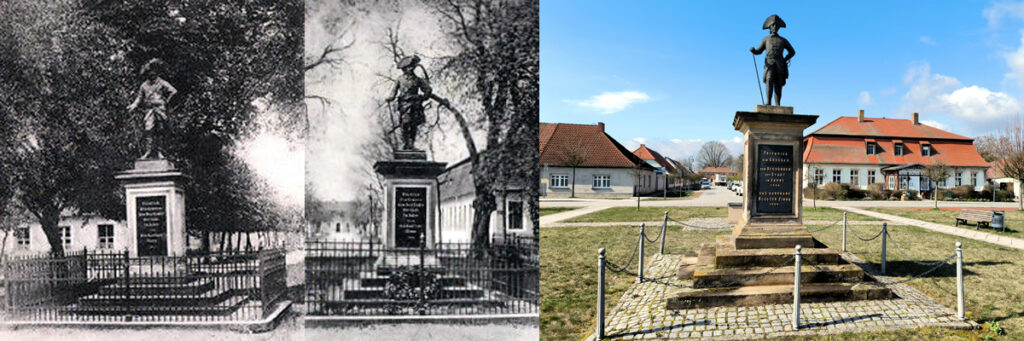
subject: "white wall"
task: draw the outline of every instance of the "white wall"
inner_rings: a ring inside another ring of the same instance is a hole
[[[572,190],[572,182],[575,182],[575,197],[631,197],[634,193],[634,185],[637,179],[633,168],[577,168],[574,181],[572,168],[546,166],[541,169],[541,194],[548,197],[570,197]],[[656,174],[651,171],[641,171],[640,193],[644,194],[652,192],[664,187],[665,181],[664,176]],[[569,175],[570,185],[563,188],[551,187],[551,175]],[[595,189],[593,185],[595,175],[609,175],[611,179],[609,188]],[[647,177],[651,178],[648,186]]]
[[[533,236],[533,224],[529,213],[534,200],[527,200],[521,193],[511,193],[504,197],[500,196],[496,198],[498,205],[495,211],[491,213],[489,226],[492,238],[499,238],[505,235]],[[475,211],[472,205],[475,196],[465,195],[454,198],[445,199],[441,204],[440,217],[436,220],[440,222],[441,234],[440,240],[444,242],[471,242],[472,226]],[[501,219],[507,219],[505,209],[508,201],[519,201],[523,203],[522,229],[508,229],[506,223]]]
[[[823,170],[825,184],[833,181],[833,170],[838,169],[841,171],[841,183],[846,183],[857,186],[863,189],[867,189],[868,184],[867,179],[869,170],[875,170],[875,182],[880,183],[884,183],[885,179],[880,166],[874,165],[840,164],[813,163],[812,164],[804,163],[804,174],[812,174],[811,178],[802,180],[804,188],[809,184],[808,180],[813,179],[813,175],[810,169],[812,167]],[[944,188],[955,187],[955,173],[958,172],[962,175],[962,185],[970,185],[971,176],[975,179],[974,186],[977,191],[982,190],[985,184],[985,178],[984,176],[985,168],[979,167],[959,167],[952,170],[950,176],[947,180]],[[856,169],[859,171],[858,180],[855,184],[851,178],[851,170]]]
[[[98,250],[99,244],[98,230],[97,226],[106,224],[113,225],[114,236],[112,248],[100,250],[103,251],[115,252],[127,250],[127,237],[127,227],[125,222],[93,217],[71,216],[61,218],[58,226],[69,226],[71,233],[71,245],[65,247],[65,251],[77,251],[85,249],[92,251]],[[29,243],[28,247],[17,245],[15,234],[12,230],[6,241],[5,254],[18,256],[23,255],[50,253],[50,245],[38,221],[33,220],[25,223],[20,227],[29,227]],[[2,238],[2,232],[0,232],[0,238]]]

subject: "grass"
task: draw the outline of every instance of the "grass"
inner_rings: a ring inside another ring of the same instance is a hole
[[[543,207],[538,210],[541,217],[547,215],[552,214],[578,209],[578,207],[551,207],[543,208]]]
[[[804,207],[802,212],[804,221],[814,220],[823,221],[837,221],[842,219],[843,213],[845,211],[829,207],[820,207],[814,208],[808,207]],[[848,213],[847,217],[848,221],[880,221],[880,219],[854,213]]]
[[[665,211],[669,211],[670,218],[681,221],[687,219],[695,217],[727,217],[727,211],[725,207],[641,207],[639,211],[634,207],[613,207],[570,219],[565,222],[626,222],[649,221],[659,221],[663,219]]]
[[[686,191],[681,194],[677,193],[668,195],[664,197],[659,195],[649,196],[642,197],[641,201],[674,200],[679,200],[683,199],[688,200],[699,198],[703,192],[697,191]]]
[[[1024,340],[1024,289],[1019,284],[1019,279],[1024,277],[1024,254],[1019,250],[938,233],[911,226],[889,226],[890,238],[910,256],[923,262],[943,260],[954,252],[954,243],[963,242],[966,303],[967,317],[981,323],[996,320],[1007,334],[996,338],[1002,340]],[[954,261],[949,265],[926,276],[906,283],[955,311],[956,303],[956,279]],[[992,333],[986,329],[973,331],[957,331],[933,328],[921,331],[861,334],[833,338],[839,340],[913,339],[923,340],[978,339]],[[904,278],[918,274],[930,268],[907,261],[890,242],[887,252],[887,270],[889,274]],[[881,240],[863,242],[853,237],[848,237],[848,250],[878,267],[880,263]],[[815,237],[827,245],[837,249],[841,247],[841,228],[831,228],[814,233]],[[849,226],[861,236],[867,237],[875,234],[880,228],[876,226]]]
[[[955,226],[955,219],[952,217],[959,215],[959,210],[925,209],[883,208],[867,208],[867,210],[935,223],[944,225]],[[1020,211],[1004,211],[1004,222],[1006,225],[1006,231],[1004,232],[1000,229],[982,228],[978,231],[1000,235],[1019,238],[1024,238],[1020,231],[1024,231],[1024,212]],[[960,227],[965,228],[974,229],[976,223],[972,222],[966,226],[961,223]]]
[[[638,233],[637,228],[618,226],[614,227],[568,227],[545,230],[541,235],[540,253],[541,291],[541,306],[540,323],[542,340],[578,340],[584,338],[593,331],[595,318],[598,248],[606,248],[606,258],[620,267],[625,265],[636,246]],[[713,241],[716,233],[728,234],[732,231],[682,231],[678,226],[668,226],[666,252],[677,253],[696,251],[701,243]],[[605,310],[609,312],[636,278],[608,271],[606,275],[606,299],[609,305]],[[659,243],[645,243],[645,259],[649,259],[658,252]],[[635,261],[630,267],[634,272],[636,267]]]

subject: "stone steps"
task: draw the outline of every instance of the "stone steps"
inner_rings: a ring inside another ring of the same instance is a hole
[[[100,295],[117,295],[124,296],[127,290],[132,295],[158,295],[162,294],[169,295],[198,295],[211,290],[214,288],[214,280],[210,278],[205,278],[187,282],[178,282],[158,284],[132,283],[126,287],[123,283],[116,282],[102,286],[98,291]]]
[[[189,294],[185,295],[171,294],[159,294],[131,295],[127,298],[122,294],[111,295],[98,293],[79,298],[79,303],[84,306],[149,306],[170,307],[193,306],[204,306],[217,305],[234,296],[236,291],[232,289],[220,289],[207,291],[200,294]]]
[[[715,289],[707,289],[698,291],[681,293],[667,300],[667,309],[673,310],[697,308],[728,306],[751,306],[771,304],[791,304],[793,300],[793,285],[762,285]],[[807,303],[820,302],[892,299],[892,293],[888,288],[871,286],[863,284],[843,283],[815,283],[801,286],[801,302]]]
[[[231,315],[250,299],[245,296],[239,296],[235,295],[228,298],[215,305],[205,305],[199,306],[195,305],[173,306],[134,306],[128,307],[121,305],[114,306],[98,305],[89,305],[77,304],[70,307],[69,310],[74,313],[86,315],[125,315],[130,312],[133,315],[160,315],[164,316],[171,315],[202,316],[218,316]]]
[[[441,288],[438,297],[447,298],[464,298],[475,299],[484,297],[484,292],[482,289],[465,287],[451,287],[447,286]],[[364,287],[357,289],[349,289],[344,291],[344,299],[386,299],[385,287],[382,286],[378,287]]]
[[[693,288],[709,288],[732,283],[764,273],[772,269],[768,267],[757,267],[755,268],[733,269],[699,269],[693,273]],[[828,283],[841,282],[846,278],[857,280],[863,280],[864,271],[853,264],[843,264],[841,265],[821,265],[820,267],[835,274],[829,274],[807,265],[801,266],[801,283]],[[795,266],[784,266],[770,273],[736,285],[750,286],[769,285],[790,285],[794,284]],[[836,278],[840,275],[845,278]]]
[[[714,250],[714,258],[715,266],[719,268],[754,266],[762,266],[773,267],[791,258],[795,252],[794,248],[735,249],[734,239],[729,236],[718,236]],[[836,250],[825,248],[813,248],[809,245],[801,250],[802,258],[818,264],[839,264],[841,258]]]

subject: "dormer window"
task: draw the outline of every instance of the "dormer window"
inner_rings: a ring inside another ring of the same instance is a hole
[[[903,156],[904,154],[904,145],[901,143],[895,143],[894,146],[894,152],[895,156]]]
[[[922,145],[921,150],[922,155],[926,157],[928,157],[932,156],[933,152],[931,146],[929,145]]]
[[[876,155],[878,152],[878,147],[876,143],[874,142],[867,142],[867,155]]]

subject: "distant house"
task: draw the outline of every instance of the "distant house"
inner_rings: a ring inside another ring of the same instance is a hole
[[[985,173],[989,166],[980,155],[973,144],[973,139],[921,124],[916,113],[909,119],[865,118],[862,109],[856,117],[840,117],[805,137],[803,154],[804,170],[819,186],[829,182],[844,183],[863,188],[874,183],[883,183],[888,190],[912,190],[928,192],[936,187],[971,186],[980,191],[985,183]],[[924,176],[925,167],[941,162],[952,168],[951,176],[935,184]],[[809,183],[805,176],[804,185]]]
[[[440,226],[438,239],[447,242],[467,243],[471,241],[473,220],[475,216],[473,205],[476,195],[471,160],[467,158],[448,167],[445,172],[438,176],[440,205],[438,221]],[[496,209],[491,213],[489,226],[491,239],[503,239],[509,237],[535,237],[535,230],[529,213],[535,200],[530,200],[524,193],[525,183],[501,183],[495,194]],[[486,151],[482,152],[486,160]]]
[[[65,252],[87,250],[91,251],[116,252],[128,251],[130,235],[125,221],[112,220],[93,215],[77,215],[69,211],[63,213],[58,224],[59,236]],[[41,254],[50,253],[50,245],[40,223],[34,219],[29,219],[19,226],[14,228],[10,237],[6,239],[5,254],[16,256]]]
[[[706,167],[698,172],[700,174],[705,178],[714,179],[718,175],[724,175],[728,178],[731,178],[737,174],[737,172],[727,167]]]
[[[556,123],[541,123],[539,132],[541,177],[540,195],[548,197],[570,197],[575,190],[575,197],[628,197],[638,194],[646,194],[656,191],[656,176],[654,167],[635,155],[606,133],[604,124],[591,125]]]
[[[640,147],[633,151],[633,154],[647,163],[655,169],[658,175],[655,179],[655,191],[660,191],[674,184],[675,179],[669,179],[667,175],[676,174],[676,167],[666,158],[656,151],[647,147],[645,144],[641,144]]]
[[[1015,198],[1020,198],[1021,190],[1021,183],[1017,180],[1006,176],[999,167],[999,165],[1003,160],[997,160],[989,163],[989,167],[986,172],[986,176],[989,182],[991,182],[996,190],[1004,190],[1011,191]]]

